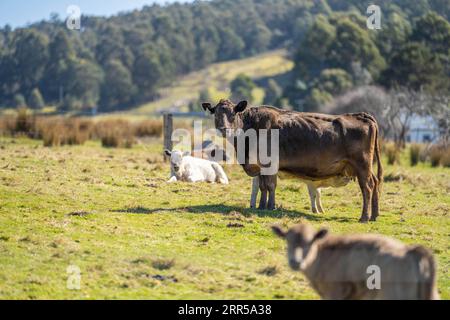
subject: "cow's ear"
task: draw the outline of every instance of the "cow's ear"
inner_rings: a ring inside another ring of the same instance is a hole
[[[276,225],[272,225],[271,228],[274,233],[281,238],[285,238],[286,237],[286,233],[280,226]]]
[[[171,155],[171,151],[168,150],[168,149],[164,149],[166,150],[164,151],[166,155],[170,157]]]
[[[242,112],[246,109],[248,102],[245,100],[244,100],[240,102],[234,107],[234,112],[237,113]]]
[[[328,229],[324,228],[321,228],[314,236],[313,240],[311,241],[314,242],[321,239],[325,238],[328,234],[329,233]]]
[[[215,108],[214,109],[210,103],[202,103],[202,106],[205,111],[209,110],[212,113],[210,114],[214,114]]]

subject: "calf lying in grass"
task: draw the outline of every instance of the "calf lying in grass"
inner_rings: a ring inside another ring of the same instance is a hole
[[[321,189],[329,187],[341,187],[346,185],[353,179],[348,176],[335,176],[327,179],[314,181],[310,180],[306,180],[298,178],[299,181],[304,183],[307,185],[310,198],[311,205],[311,209],[313,213],[324,213],[321,201]],[[258,192],[258,190],[261,190],[261,195],[260,208],[263,209],[262,202],[264,204],[265,199],[262,198],[267,197],[267,190],[265,190],[265,186],[268,182],[267,180],[276,179],[276,176],[271,176],[263,177],[265,180],[262,184],[259,176],[253,178],[252,185],[252,190],[250,204],[250,208],[255,208]],[[277,183],[274,180],[273,183]]]
[[[371,234],[361,235],[335,236],[329,235],[326,229],[315,231],[309,224],[299,224],[286,231],[277,226],[272,227],[275,234],[287,240],[289,265],[292,269],[302,271],[312,286],[323,299],[422,299],[427,300],[439,298],[436,286],[436,269],[433,256],[428,250],[421,246],[410,246],[393,239],[384,236]]]
[[[212,183],[217,182],[224,184],[228,184],[228,179],[222,167],[216,162],[190,156],[189,153],[183,153],[180,151],[173,151],[165,150],[166,155],[170,156],[171,162],[171,176],[168,182],[182,181],[191,182],[203,182],[203,181]]]

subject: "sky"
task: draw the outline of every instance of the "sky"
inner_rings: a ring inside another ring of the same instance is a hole
[[[66,19],[67,15],[67,7],[70,5],[76,5],[80,7],[82,14],[90,15],[103,16],[113,15],[122,11],[128,11],[141,8],[145,5],[149,5],[155,3],[162,4],[176,2],[175,0],[0,0],[0,28],[8,24],[14,28],[24,26],[30,23],[36,22],[45,19],[49,19],[51,13],[58,13],[61,19]],[[178,2],[187,2],[193,0],[178,0]]]

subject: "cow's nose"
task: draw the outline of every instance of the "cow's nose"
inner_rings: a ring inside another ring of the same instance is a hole
[[[174,166],[174,170],[177,171],[179,170],[179,167],[178,166]]]

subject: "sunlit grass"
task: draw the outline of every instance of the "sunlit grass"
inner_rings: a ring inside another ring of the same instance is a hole
[[[270,225],[276,222],[286,226],[305,220],[317,226],[326,226],[334,233],[356,233],[375,232],[395,237],[407,243],[420,243],[432,249],[439,261],[438,284],[443,299],[450,299],[449,260],[450,169],[432,168],[426,163],[409,168],[407,156],[401,156],[401,165],[384,167],[386,176],[400,175],[401,179],[384,183],[381,201],[381,215],[377,223],[361,224],[357,222],[360,214],[361,197],[356,182],[339,189],[325,189],[322,196],[326,214],[311,214],[306,187],[294,179],[282,176],[277,191],[278,210],[272,211],[249,210],[250,180],[238,166],[224,166],[230,178],[230,185],[167,183],[169,165],[161,162],[162,141],[152,139],[128,149],[103,149],[98,142],[89,142],[83,146],[44,148],[42,142],[25,139],[0,138],[0,298],[46,299],[104,298],[181,299],[295,299],[318,298],[301,274],[289,270],[285,255],[285,244],[271,234]],[[81,290],[68,290],[66,267],[76,264],[81,270]]]

